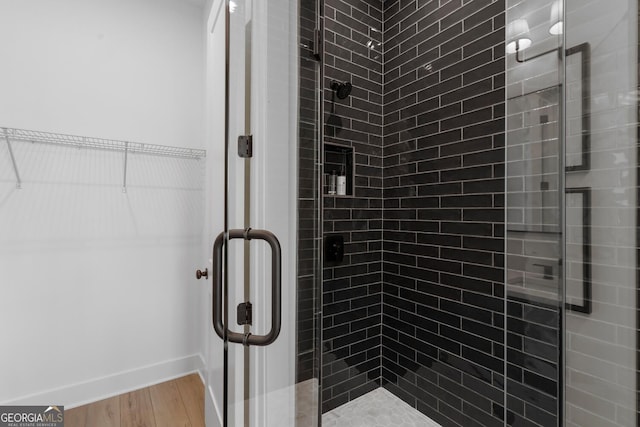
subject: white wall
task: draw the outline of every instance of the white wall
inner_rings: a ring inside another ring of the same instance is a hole
[[[114,0],[64,0],[58,1],[29,0],[18,2],[0,2],[2,69],[0,115],[2,126],[25,128],[36,126],[41,130],[169,145],[200,147],[202,131],[203,38],[202,10],[190,2],[175,0]]]
[[[24,188],[17,190],[5,141],[0,141],[0,336],[4,340],[0,357],[0,402],[76,405],[201,368],[203,326],[200,316],[207,284],[194,280],[194,269],[204,267],[201,245],[204,222],[204,161],[137,155],[129,156],[127,193],[122,193],[122,154],[18,142],[13,145]],[[204,60],[204,20],[201,7],[194,3],[175,0],[29,0],[0,3],[0,56],[3,62],[0,83],[0,126],[4,126],[185,147],[203,148]]]

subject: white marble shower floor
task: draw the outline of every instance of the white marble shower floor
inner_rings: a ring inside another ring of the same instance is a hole
[[[322,427],[439,427],[441,426],[403,401],[384,388],[379,388],[322,415]]]

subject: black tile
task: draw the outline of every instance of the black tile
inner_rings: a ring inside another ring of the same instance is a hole
[[[340,231],[349,236],[348,265],[325,268],[325,315],[329,333],[325,337],[325,351],[334,358],[336,370],[326,375],[340,374],[339,363],[366,370],[347,369],[348,377],[324,384],[324,409],[356,397],[380,384],[445,425],[502,425],[504,374],[504,287],[500,285],[503,277],[504,169],[504,0],[494,2],[418,0],[329,1],[327,8],[326,86],[331,79],[351,80],[355,87],[351,101],[335,104],[345,127],[327,132],[327,138],[356,146],[356,198],[325,201],[325,232]],[[548,402],[534,393],[546,396],[554,384],[550,376],[551,360],[537,355],[547,365],[538,371],[521,365],[521,386],[516,400],[533,406],[528,412],[524,403],[516,414],[522,422],[547,420]],[[510,342],[548,356],[555,343],[549,336],[556,320],[548,311],[531,309],[529,318],[516,318]],[[382,56],[362,50],[367,40],[382,40]],[[534,327],[534,341],[518,337],[525,325]],[[325,110],[331,111],[331,91],[325,90]],[[369,28],[385,28],[381,38],[371,34]],[[372,292],[362,296],[359,286]],[[375,313],[385,313],[376,324]],[[362,359],[364,353],[373,358],[371,362]]]

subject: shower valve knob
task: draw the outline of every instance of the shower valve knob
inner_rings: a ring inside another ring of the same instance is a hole
[[[206,267],[204,271],[198,270],[196,272],[196,277],[197,279],[201,279],[203,276],[206,280],[208,277],[208,270]]]

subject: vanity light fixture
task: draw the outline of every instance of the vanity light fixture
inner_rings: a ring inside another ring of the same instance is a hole
[[[527,20],[523,18],[517,19],[509,23],[507,27],[507,39],[506,52],[509,54],[517,53],[530,47],[532,43],[529,32],[529,26]]]
[[[550,20],[550,24],[549,33],[553,35],[559,35],[563,34],[563,0],[556,0],[553,4],[551,9]]]

